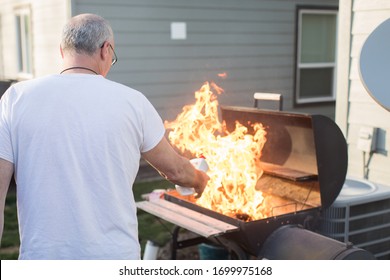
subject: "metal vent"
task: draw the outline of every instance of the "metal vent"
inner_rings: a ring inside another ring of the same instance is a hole
[[[380,185],[364,180],[348,178],[347,179],[339,196],[333,204],[327,209],[323,211],[320,227],[320,233],[337,240],[345,243],[349,242],[358,247],[366,250],[372,253],[378,259],[388,259],[390,256],[390,187]]]

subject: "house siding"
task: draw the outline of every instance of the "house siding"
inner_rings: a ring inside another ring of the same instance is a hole
[[[0,79],[18,79],[17,58],[16,31],[15,16],[14,11],[19,7],[30,7],[31,11],[32,31],[32,43],[33,71],[32,76],[36,77],[52,73],[58,72],[61,66],[61,59],[59,49],[61,31],[62,27],[66,21],[66,17],[68,6],[68,0],[36,0],[32,1],[20,0],[0,0],[0,24],[1,30],[0,34],[1,38],[0,41],[2,53],[0,57],[3,61],[0,64]]]
[[[337,6],[339,1],[323,0],[276,0],[271,1],[249,0],[240,1],[234,0],[207,0],[194,1],[172,0],[115,0],[111,1],[97,0],[73,0],[72,5],[72,15],[89,12],[101,15],[109,20],[115,32],[116,50],[119,60],[112,69],[108,77],[143,92],[157,109],[163,118],[170,120],[176,116],[184,105],[194,102],[194,93],[205,81],[214,81],[226,91],[219,98],[219,102],[224,105],[253,106],[253,93],[258,92],[275,92],[284,94],[284,110],[324,114],[333,117],[335,104],[294,108],[293,103],[295,42],[295,10],[297,5]],[[187,22],[187,40],[170,40],[170,22]],[[224,80],[217,75],[225,72],[227,76]]]
[[[0,17],[2,61],[0,65],[0,79],[17,79],[16,31],[13,11],[16,6],[29,3],[32,12],[33,44],[33,77],[59,72],[61,68],[61,60],[59,50],[61,28],[69,17],[81,13],[97,13],[108,19],[112,25],[116,36],[116,50],[119,60],[107,77],[143,92],[157,109],[164,120],[171,120],[179,113],[184,105],[194,102],[194,93],[205,81],[214,81],[226,91],[218,97],[221,105],[253,106],[253,93],[258,92],[273,92],[283,94],[283,110],[322,114],[334,118],[335,104],[315,104],[294,108],[293,102],[294,86],[296,16],[296,5],[303,5],[323,7],[329,6],[337,7],[338,0],[202,0],[196,1],[172,0],[0,0]],[[170,26],[172,22],[187,22],[187,40],[170,40]],[[227,73],[226,78],[219,78],[219,73]]]
[[[349,67],[348,71],[339,71],[338,80],[344,80],[348,81],[348,90],[338,92],[338,96],[343,104],[346,99],[346,107],[337,107],[336,115],[341,116],[335,119],[343,129],[348,142],[349,162],[348,175],[363,178],[363,152],[357,149],[359,131],[362,126],[370,126],[378,128],[377,150],[372,156],[369,162],[368,169],[369,167],[368,179],[372,181],[390,186],[390,159],[388,150],[390,146],[390,112],[379,105],[372,99],[363,85],[359,73],[359,59],[361,49],[365,41],[371,32],[385,20],[390,17],[390,2],[386,0],[369,1],[359,0],[349,1],[349,11],[347,7],[341,7],[340,12],[345,13],[350,20],[350,30],[340,30],[340,33],[350,33],[350,53],[346,47],[343,51],[346,53],[340,55],[345,58],[348,54],[349,63]],[[339,29],[348,28],[346,24]]]

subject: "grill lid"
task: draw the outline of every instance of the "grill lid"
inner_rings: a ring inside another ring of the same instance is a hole
[[[347,144],[343,134],[335,122],[325,116],[317,115],[313,115],[312,118],[314,138],[315,139],[318,173],[320,185],[322,206],[325,208],[329,207],[335,201],[341,190],[345,181],[348,165],[348,161]]]
[[[250,124],[258,122],[262,123],[265,127],[267,132],[267,141],[263,149],[261,160],[264,163],[265,171],[270,174],[275,171],[282,177],[297,181],[306,180],[318,180],[320,188],[321,202],[321,206],[325,208],[329,207],[337,197],[341,190],[346,177],[348,161],[347,146],[346,141],[341,131],[335,122],[326,116],[264,110],[253,108],[229,106],[221,106],[221,111],[222,119],[226,122],[226,126],[229,131],[234,129],[236,120],[247,127],[250,134],[252,130]]]

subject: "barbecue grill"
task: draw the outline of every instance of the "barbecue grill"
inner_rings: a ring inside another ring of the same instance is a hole
[[[174,190],[167,190],[163,196],[136,203],[137,207],[176,225],[173,243],[173,259],[175,255],[175,250],[207,240],[225,246],[236,258],[244,259],[250,256],[269,259],[276,258],[317,259],[342,258],[373,259],[372,255],[368,252],[315,233],[322,209],[328,208],[337,197],[345,181],[348,161],[347,146],[344,136],[336,124],[330,119],[324,116],[265,110],[243,107],[221,106],[221,115],[226,124],[227,130],[233,130],[237,121],[248,127],[251,134],[251,123],[262,123],[267,132],[267,141],[263,149],[261,160],[264,173],[257,182],[256,189],[263,192],[267,206],[264,219],[254,220],[249,218],[243,213],[228,216],[197,205],[194,197],[182,197]],[[198,234],[200,237],[193,240],[177,241],[180,227]],[[299,248],[300,254],[290,254],[280,249],[283,243],[286,248]],[[309,240],[318,245],[308,247]],[[319,248],[329,248],[322,252]],[[299,238],[291,238],[292,235]]]

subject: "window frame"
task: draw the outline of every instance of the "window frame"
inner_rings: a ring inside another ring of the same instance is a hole
[[[14,9],[14,14],[16,37],[16,51],[17,67],[18,77],[22,79],[29,79],[33,77],[33,46],[32,39],[33,39],[32,32],[32,16],[31,9],[29,5],[25,6],[20,6]],[[26,20],[29,20],[28,24],[29,30],[26,30]]]
[[[335,89],[336,85],[336,70],[337,38],[338,14],[338,7],[334,6],[309,6],[297,5],[296,10],[296,21],[295,44],[295,51],[294,74],[294,107],[309,105],[324,104],[331,103],[335,103],[336,97],[336,93]],[[328,14],[332,14],[336,15],[335,49],[334,62],[306,63],[301,63],[301,52],[302,22],[302,14],[316,14],[321,15]],[[331,95],[327,96],[317,97],[300,97],[300,69],[325,69],[328,68],[333,68],[332,74]]]

